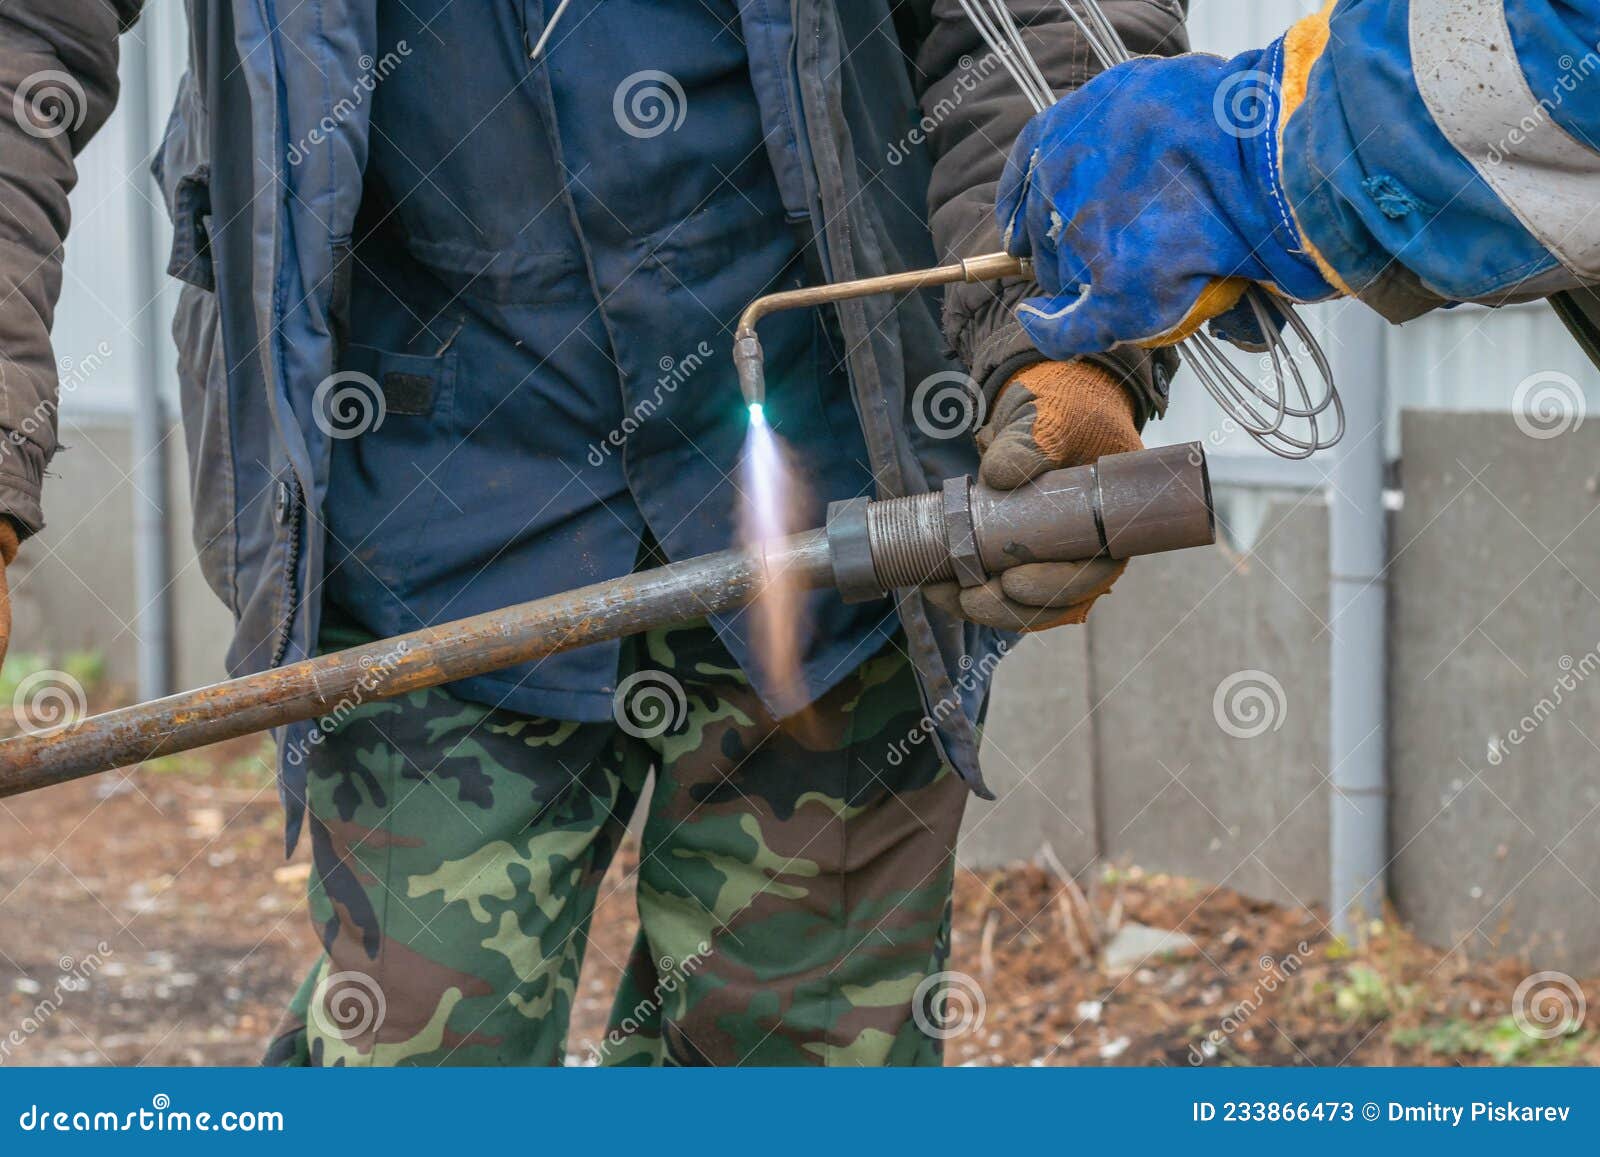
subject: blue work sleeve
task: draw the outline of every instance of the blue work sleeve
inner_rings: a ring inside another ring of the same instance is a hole
[[[1339,0],[1285,37],[1285,120],[1282,126],[1281,180],[1299,227],[1325,275],[1396,322],[1449,302],[1472,301],[1493,304],[1544,297],[1563,290],[1600,285],[1600,0]]]

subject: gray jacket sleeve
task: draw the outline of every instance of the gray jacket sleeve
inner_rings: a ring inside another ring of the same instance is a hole
[[[956,0],[932,0],[915,44],[923,130],[934,158],[929,196],[934,238],[942,259],[948,260],[1001,249],[993,212],[997,185],[1011,147],[1033,111],[1008,72],[996,61]],[[1018,370],[1043,359],[1023,333],[1011,312],[1022,298],[1039,292],[1037,285],[1020,281],[953,286],[945,294],[945,333],[950,346],[990,397]],[[1026,42],[1058,96],[1083,84],[1100,70],[1090,48],[1057,0],[1006,0]],[[1101,0],[1110,19],[1134,54],[1169,55],[1188,50],[1184,21],[1188,0]],[[1178,362],[1173,351],[1120,350],[1093,358],[1119,374],[1134,394],[1141,421],[1165,410],[1168,384]]]
[[[76,182],[75,157],[112,112],[117,96],[118,35],[136,19],[141,0],[8,0],[0,6],[0,514],[11,516],[25,536],[42,528],[41,479],[56,447],[57,372],[49,334],[61,285],[62,248],[69,225],[68,193]]]

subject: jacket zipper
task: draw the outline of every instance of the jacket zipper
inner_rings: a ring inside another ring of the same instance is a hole
[[[293,621],[299,602],[298,566],[301,553],[301,532],[303,496],[298,476],[292,476],[286,484],[289,492],[289,507],[285,520],[288,536],[285,564],[284,605],[280,635],[269,666],[278,668],[283,662],[292,638]]]

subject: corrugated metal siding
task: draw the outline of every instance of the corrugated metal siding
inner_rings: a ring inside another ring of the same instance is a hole
[[[1191,0],[1188,24],[1192,46],[1197,50],[1229,56],[1268,44],[1299,18],[1317,11],[1321,4],[1316,0]]]
[[[164,336],[176,296],[175,288],[167,288],[152,302],[149,270],[135,270],[128,258],[128,239],[134,229],[148,229],[156,219],[155,251],[164,266],[170,240],[163,212],[150,212],[156,193],[147,171],[150,157],[136,154],[130,120],[143,107],[151,107],[151,139],[158,142],[188,53],[184,9],[179,3],[150,4],[140,24],[122,40],[123,56],[148,50],[153,89],[148,106],[125,86],[118,110],[79,159],[79,183],[71,198],[72,215],[54,343],[64,382],[63,411],[68,415],[130,409],[135,393],[134,376],[141,371],[143,310],[153,308],[163,320],[158,331]],[[176,394],[172,342],[158,341],[163,382]]]

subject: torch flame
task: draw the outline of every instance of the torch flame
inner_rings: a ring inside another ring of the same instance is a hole
[[[741,540],[746,548],[754,549],[796,531],[804,510],[804,487],[783,443],[767,421],[761,402],[749,405],[750,420],[742,462],[742,503],[739,522]],[[779,568],[766,571],[766,582],[751,606],[751,639],[754,657],[779,701],[789,704],[802,703],[807,699],[801,665],[801,639],[805,624],[805,592],[792,571]]]

